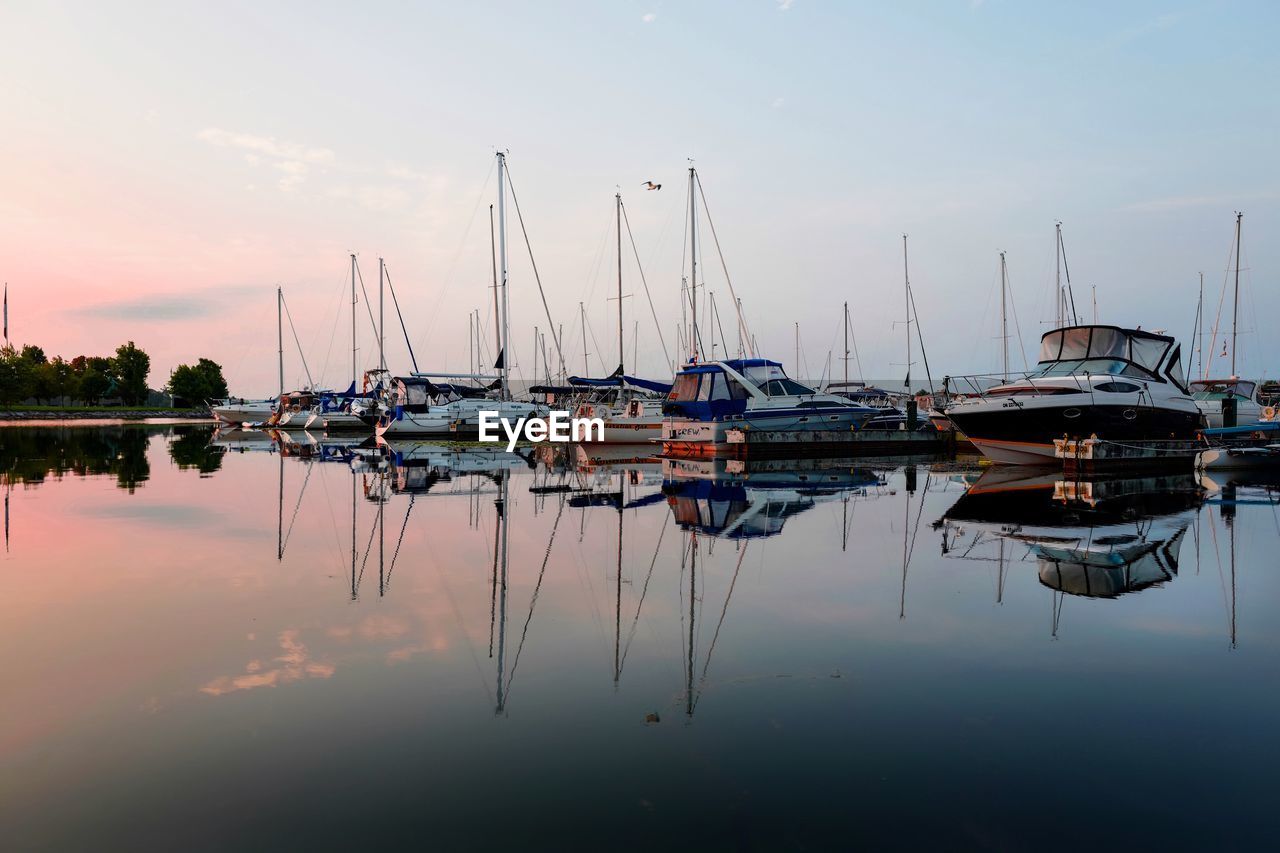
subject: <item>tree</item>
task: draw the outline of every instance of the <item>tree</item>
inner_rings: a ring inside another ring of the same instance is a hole
[[[150,370],[150,356],[135,345],[133,341],[129,341],[117,348],[115,357],[111,361],[112,371],[119,387],[119,393],[124,404],[134,406],[144,403],[148,394],[147,377]]]
[[[12,404],[20,402],[30,396],[33,380],[33,370],[31,362],[26,359],[10,344],[0,348],[0,403]]]
[[[223,376],[221,366],[207,358],[200,358],[195,366],[180,364],[172,373],[166,388],[173,397],[188,406],[198,405],[205,400],[227,397],[227,384]]]
[[[97,405],[100,400],[111,388],[111,379],[101,371],[91,368],[87,368],[79,380],[79,397],[87,405]]]
[[[47,360],[45,353],[41,347],[33,345],[24,345],[21,352],[21,357],[33,366],[45,363]]]
[[[228,386],[223,374],[221,365],[209,359],[201,357],[198,361],[196,368],[205,378],[207,385],[207,393],[203,399],[220,399],[228,396]]]

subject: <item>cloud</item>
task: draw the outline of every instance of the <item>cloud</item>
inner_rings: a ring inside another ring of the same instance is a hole
[[[652,23],[657,17],[655,13],[650,12],[643,15],[641,19],[644,23]]]
[[[198,138],[215,146],[236,148],[244,151],[253,152],[269,158],[283,160],[296,160],[318,165],[331,163],[336,159],[333,151],[326,148],[279,141],[274,137],[232,132],[216,128],[207,128],[199,132]]]
[[[218,677],[199,688],[201,692],[214,696],[261,687],[272,687],[306,678],[330,678],[336,670],[332,664],[312,661],[306,646],[298,640],[298,630],[287,630],[280,633],[277,639],[282,653],[272,661],[281,665],[275,668],[264,670],[262,660],[251,660],[246,666],[246,671],[243,675]]]
[[[784,12],[790,10],[794,4],[794,0],[776,0],[777,4],[777,10],[780,12]]]
[[[131,320],[151,320],[164,321],[210,317],[224,311],[223,307],[209,300],[191,296],[175,295],[154,295],[87,306],[74,310],[82,316],[106,319]]]
[[[771,108],[775,109],[779,109],[785,105],[785,98],[781,97],[776,97],[771,103]]]
[[[336,156],[332,149],[279,140],[274,137],[228,131],[210,127],[197,133],[198,138],[214,146],[230,148],[241,151],[246,162],[251,166],[269,164],[272,168],[285,173],[276,184],[284,192],[290,192],[303,182],[313,167],[328,167],[336,161]]]

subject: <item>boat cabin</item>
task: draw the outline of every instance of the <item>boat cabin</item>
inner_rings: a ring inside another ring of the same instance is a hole
[[[1234,378],[1229,379],[1207,379],[1191,381],[1188,387],[1193,398],[1197,400],[1218,401],[1233,397],[1238,400],[1249,401],[1255,401],[1257,386],[1255,382]]]
[[[679,371],[663,405],[663,414],[691,417],[700,419],[736,415],[746,411],[749,400],[765,402],[774,397],[816,397],[817,391],[787,377],[780,363],[760,358],[743,359],[692,364]],[[796,403],[798,407],[840,406],[839,402],[821,401]]]
[[[1140,330],[1131,330],[1113,326],[1094,325],[1067,327],[1050,331],[1043,336],[1037,369],[1030,375],[1031,379],[1067,376],[1109,374],[1116,376],[1118,385],[1122,376],[1145,382],[1169,383],[1184,392],[1180,347],[1174,338]]]

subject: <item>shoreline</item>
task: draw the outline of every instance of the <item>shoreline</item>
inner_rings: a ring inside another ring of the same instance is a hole
[[[59,420],[143,420],[157,418],[178,419],[195,421],[212,420],[212,414],[206,409],[140,408],[56,409],[17,408],[13,409],[0,409],[0,422],[13,422]]]

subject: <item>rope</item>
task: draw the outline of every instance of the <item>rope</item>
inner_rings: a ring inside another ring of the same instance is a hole
[[[741,311],[740,304],[736,296],[714,225],[705,197],[699,175],[695,172],[695,179],[703,205],[703,209],[713,236],[713,242],[716,248],[729,289],[734,301],[739,327],[743,334],[745,346],[754,340],[751,335]],[[753,345],[751,348],[751,353],[753,357],[757,356]]]
[[[549,540],[546,549],[536,585],[531,599],[529,611],[522,630],[522,634],[514,658],[511,672],[507,679],[506,694],[509,701],[511,687],[517,670],[520,656],[534,611],[560,521],[565,503],[561,501]]]
[[[286,533],[280,549],[282,554],[287,547],[305,491],[311,475],[314,463],[308,465],[306,474],[304,478],[304,482],[299,492],[296,505],[292,515],[289,527]]]
[[[389,587],[391,580],[391,576],[397,561],[398,556],[404,537],[411,512],[414,506],[415,498],[415,494],[410,494],[409,505],[406,512],[390,565],[388,569],[385,581],[385,585]]]
[[[621,207],[624,222],[636,261],[638,270],[655,325],[663,350],[665,359],[667,363],[671,361],[655,308],[644,273],[644,268],[640,260],[626,211],[625,203]]]
[[[287,319],[299,353],[305,371],[307,375],[310,388],[314,389],[315,385],[305,359],[305,355],[302,350],[287,304],[281,292],[281,303],[285,310],[285,314]]]
[[[414,372],[418,372],[418,367],[411,343],[392,283],[390,278],[389,271],[384,264],[383,271],[387,281],[388,288],[391,294],[398,319],[401,326],[410,358],[413,366]]]
[[[516,194],[508,165],[506,169],[513,203],[516,209],[518,220],[530,259],[533,272],[546,317],[553,337],[561,370],[567,376],[567,371],[558,332],[551,316],[543,287],[540,278]]]

